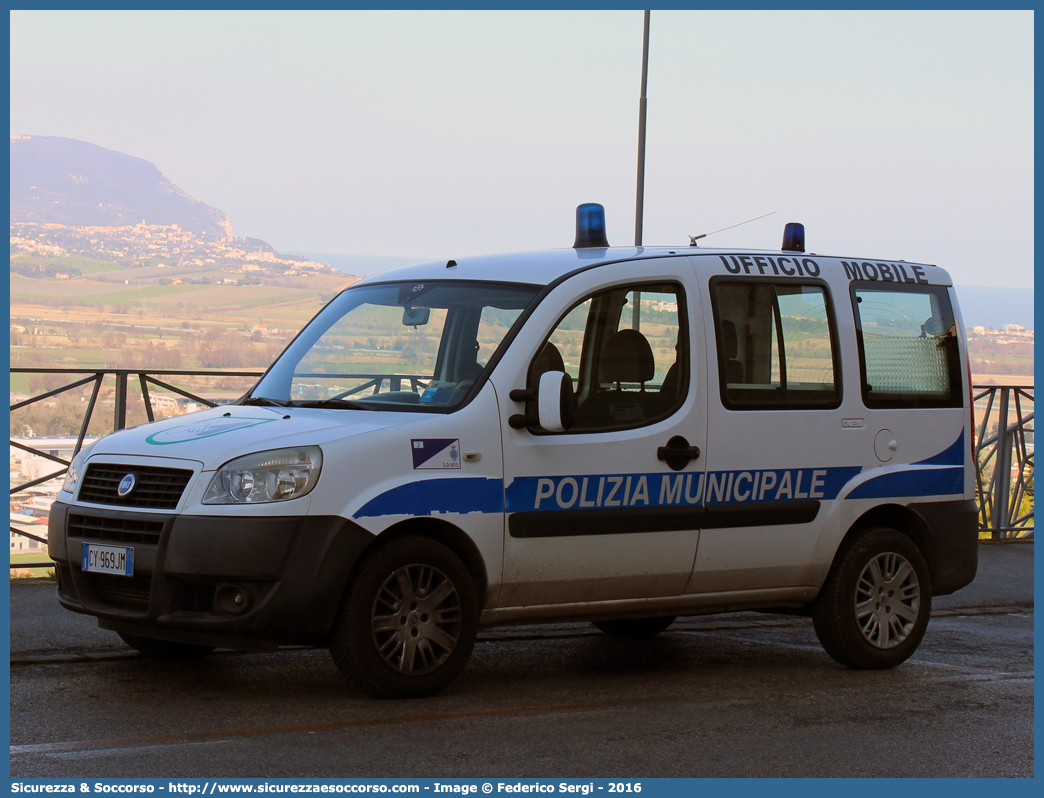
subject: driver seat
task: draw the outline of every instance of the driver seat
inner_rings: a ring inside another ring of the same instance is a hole
[[[600,368],[603,382],[613,383],[615,387],[597,392],[591,396],[578,408],[575,427],[593,427],[614,426],[645,420],[657,402],[658,394],[645,391],[645,383],[653,378],[655,371],[655,360],[650,344],[643,334],[633,329],[622,329],[609,337],[602,352]],[[622,390],[621,386],[623,382],[640,384],[640,391]]]

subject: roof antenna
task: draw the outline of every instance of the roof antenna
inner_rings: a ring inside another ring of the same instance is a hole
[[[706,237],[726,230],[735,228],[777,213],[773,211],[737,224],[731,225],[709,233],[702,234],[695,236],[689,236],[690,242],[690,246],[695,247],[697,246],[696,242],[701,239]]]

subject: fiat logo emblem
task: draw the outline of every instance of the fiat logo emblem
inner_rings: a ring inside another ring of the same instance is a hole
[[[131,473],[124,476],[121,480],[118,486],[117,491],[118,496],[123,497],[127,496],[134,489],[136,482],[135,474]]]

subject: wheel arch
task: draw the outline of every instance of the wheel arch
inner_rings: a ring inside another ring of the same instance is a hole
[[[910,538],[920,551],[928,567],[929,573],[934,583],[937,567],[932,534],[923,518],[908,507],[896,504],[882,504],[868,510],[851,525],[835,551],[835,558],[846,542],[863,530],[870,527],[885,527],[894,529]]]
[[[489,584],[487,568],[478,547],[470,536],[454,524],[442,519],[426,517],[419,517],[403,520],[393,525],[375,537],[359,559],[360,563],[372,547],[406,535],[413,535],[430,538],[439,542],[451,549],[461,560],[473,578],[480,601],[480,606],[484,606]]]
[[[489,586],[488,574],[483,557],[474,541],[460,528],[442,519],[419,517],[400,521],[374,536],[356,558],[345,578],[338,602],[338,609],[322,639],[327,643],[340,621],[344,597],[348,592],[360,568],[377,546],[383,545],[394,539],[409,535],[430,538],[443,544],[459,557],[473,579],[479,597],[480,607],[484,606]]]

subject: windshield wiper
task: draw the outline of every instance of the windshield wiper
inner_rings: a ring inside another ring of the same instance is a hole
[[[358,410],[375,410],[375,408],[361,403],[339,399],[327,399],[323,400],[311,400],[295,402],[294,406],[298,407],[315,408],[357,409]]]
[[[243,405],[266,406],[272,406],[287,407],[294,406],[292,402],[264,397],[251,397],[240,403]]]

